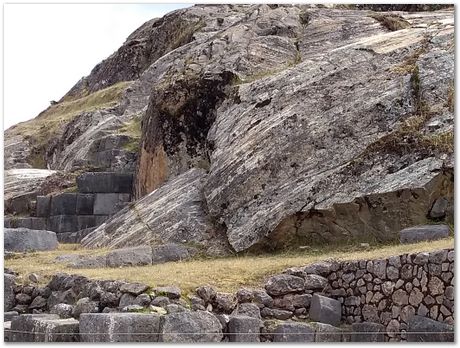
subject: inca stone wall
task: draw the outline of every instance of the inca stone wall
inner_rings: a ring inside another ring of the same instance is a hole
[[[100,225],[111,216],[120,210],[130,202],[132,197],[132,174],[105,172],[90,172],[80,175],[77,179],[78,192],[72,192],[43,196],[37,196],[35,210],[35,216],[25,217],[8,217],[4,219],[4,227],[9,228],[25,228],[37,230],[47,230],[56,232],[59,241],[65,243],[77,243],[95,228]]]
[[[79,275],[56,274],[44,288],[34,284],[35,276],[31,275],[29,285],[17,285],[13,274],[5,274],[5,319],[7,336],[14,341],[32,340],[43,341],[45,335],[50,342],[68,339],[86,341],[143,341],[196,342],[223,341],[257,342],[262,341],[287,342],[320,342],[453,341],[454,307],[454,252],[451,248],[427,253],[406,254],[385,259],[336,262],[324,261],[303,267],[293,268],[268,278],[263,288],[252,289],[242,288],[235,293],[219,292],[207,285],[198,287],[194,293],[184,296],[179,288],[172,286],[151,288],[145,284],[120,281],[91,280]],[[154,322],[158,328],[151,332],[144,329]],[[130,326],[129,335],[118,335],[118,333]],[[46,331],[48,320],[57,331]],[[120,329],[115,331],[109,323],[116,323]],[[17,331],[21,335],[11,335],[9,329]],[[61,329],[69,334],[58,335]],[[40,317],[50,312],[51,317]],[[35,332],[31,337],[29,331]]]

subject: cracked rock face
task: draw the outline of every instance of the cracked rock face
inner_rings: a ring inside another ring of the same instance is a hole
[[[209,254],[218,254],[225,253],[228,249],[223,232],[207,215],[202,190],[206,177],[205,171],[198,169],[192,169],[187,172],[168,182],[158,189],[122,210],[107,222],[103,224],[83,239],[82,246],[97,247],[105,246],[113,248],[118,248],[123,246],[152,245],[171,243],[183,244],[199,248]]]
[[[131,35],[116,53],[100,64],[68,93],[67,98],[74,98],[87,89],[95,94],[117,83],[130,80],[123,88],[120,99],[111,107],[78,115],[47,150],[47,163],[52,168],[67,169],[96,164],[118,171],[135,171],[136,213],[126,208],[86,238],[83,245],[118,247],[184,241],[197,243],[207,250],[227,250],[227,242],[234,251],[262,248],[275,249],[287,246],[347,241],[395,241],[401,229],[431,220],[449,222],[453,220],[453,125],[454,27],[453,10],[407,13],[397,12],[404,20],[403,29],[385,27],[372,11],[317,7],[309,5],[198,5],[148,22]],[[7,134],[6,164],[25,167],[20,139]],[[128,151],[126,147],[133,140],[117,133],[127,124],[142,117],[139,146]]]
[[[453,56],[447,45],[452,39],[453,27],[449,25],[434,31],[414,28],[388,33],[377,30],[344,46],[341,38],[333,35],[336,22],[331,21],[329,45],[321,45],[321,51],[303,53],[301,62],[294,67],[239,87],[239,103],[227,101],[217,110],[216,120],[207,137],[214,141],[210,171],[205,191],[210,213],[226,225],[229,242],[235,250],[242,251],[268,238],[267,244],[294,242],[299,239],[309,244],[319,237],[321,241],[374,238],[380,240],[394,239],[401,228],[423,222],[435,198],[452,193],[453,177],[443,169],[452,159],[441,146],[433,145],[441,133],[431,133],[423,120],[417,127],[413,125],[414,119],[447,120],[448,128],[452,133],[452,114],[445,104],[450,82],[445,75],[453,76]],[[423,40],[428,40],[425,53],[421,53],[413,74],[392,73],[413,54]],[[409,121],[412,133],[420,132],[423,141],[417,142],[408,131],[399,130]],[[318,27],[331,19],[317,14]],[[437,86],[444,98],[435,96],[430,86]],[[374,25],[361,17],[363,29]],[[429,110],[418,111],[420,99]],[[305,40],[312,46],[312,36],[305,35]],[[432,60],[429,56],[443,56],[438,60]]]
[[[309,10],[292,7],[272,8],[261,6],[249,11],[246,17],[210,39],[182,48],[181,54],[194,62],[183,68],[178,63],[162,79],[162,84],[155,86],[143,126],[143,138],[137,174],[137,194],[142,195],[160,186],[168,177],[178,175],[190,166],[202,166],[209,171],[204,190],[209,212],[218,222],[226,226],[228,241],[237,252],[256,245],[280,247],[290,244],[362,239],[385,241],[395,239],[400,228],[425,222],[427,213],[437,198],[444,197],[452,203],[452,172],[445,169],[452,167],[451,149],[443,145],[442,139],[451,144],[453,114],[446,102],[453,74],[453,53],[451,49],[453,24],[450,12],[408,15],[407,22],[414,24],[408,29],[390,32],[363,11]],[[236,63],[234,54],[246,43],[252,48],[241,65]],[[266,54],[265,47],[275,48],[275,44],[282,52],[267,55],[276,60],[277,68],[262,59]],[[194,136],[194,130],[186,125],[203,122],[206,139]],[[195,92],[210,81],[220,81],[202,95],[189,92],[192,80]],[[239,81],[230,84],[220,76],[229,69]],[[177,63],[183,61],[172,53],[159,63],[160,67],[173,59]],[[217,44],[224,46],[225,57],[212,53]],[[433,28],[427,26],[434,17],[440,22]],[[196,58],[196,48],[207,53]],[[216,39],[227,38],[225,44]],[[211,53],[203,48],[211,46]]]

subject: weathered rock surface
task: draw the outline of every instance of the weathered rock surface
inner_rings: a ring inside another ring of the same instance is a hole
[[[411,147],[411,137],[398,131],[409,117],[417,114],[417,104],[413,101],[410,75],[387,73],[405,62],[408,50],[419,48],[425,35],[435,35],[415,28],[388,33],[373,24],[373,20],[351,11],[343,23],[332,10],[327,14],[320,12],[311,14],[311,19],[299,41],[301,62],[293,67],[252,82],[240,85],[237,93],[238,103],[227,100],[217,110],[216,120],[210,130],[207,139],[213,141],[214,150],[210,157],[211,167],[205,191],[210,213],[226,225],[230,244],[239,252],[269,237],[269,243],[277,242],[282,245],[295,238],[305,244],[347,238],[365,239],[370,235],[380,240],[396,239],[400,228],[424,222],[433,202],[430,197],[439,197],[445,182],[450,182],[452,177],[443,175],[442,149]],[[438,32],[442,36],[420,56],[420,92],[431,107],[440,106],[443,118],[452,116],[439,95],[429,95],[429,85],[439,84],[447,94],[452,75],[452,55],[446,48],[452,37],[447,28]],[[305,50],[318,40],[331,40],[330,48]],[[319,29],[326,19],[333,23],[325,35]],[[335,35],[345,24],[352,36]],[[419,132],[429,137],[436,136],[423,128]],[[435,55],[440,59],[437,67],[433,60]]]
[[[86,193],[132,193],[132,174],[111,172],[89,172],[81,175],[77,177],[77,184],[79,192]]]
[[[341,342],[343,334],[341,329],[331,325],[322,323],[314,323],[315,328],[316,326],[315,335],[315,342]]]
[[[407,340],[410,342],[454,342],[454,326],[443,323],[421,316],[415,315],[409,320],[408,327]]]
[[[271,329],[269,331],[270,334],[273,335],[273,342],[314,342],[315,338],[315,331],[314,327],[306,323],[286,322],[281,322]]]
[[[340,302],[334,299],[323,296],[316,294],[314,294],[311,300],[311,302],[309,314],[311,319],[318,322],[332,325],[333,326],[338,326],[341,320],[341,306]]]
[[[414,243],[422,241],[428,241],[441,239],[449,236],[449,225],[421,225],[423,226],[418,226],[406,228],[400,231],[400,242],[404,244],[409,243]]]
[[[53,250],[57,248],[58,244],[56,233],[44,230],[34,230],[23,228],[14,229],[6,228],[4,230],[4,247],[6,251],[24,252],[25,251],[34,251]]]
[[[12,337],[11,342],[74,342],[79,341],[78,330],[79,324],[77,320],[73,319],[59,319],[58,315],[50,314],[32,314],[28,315],[21,315],[13,318],[11,322]]]
[[[152,263],[155,264],[173,261],[178,261],[185,260],[192,256],[192,254],[189,249],[181,245],[173,243],[168,243],[163,245],[157,246],[152,248]]]
[[[80,318],[80,334],[82,342],[157,342],[159,338],[160,328],[160,316],[153,314],[129,313],[95,313],[93,314],[82,314]]]
[[[4,312],[10,311],[14,306],[15,300],[14,286],[15,284],[15,276],[13,275],[4,273]]]
[[[352,342],[385,342],[385,327],[381,324],[369,322],[364,322],[362,323],[356,323],[352,324],[352,328],[351,339]]]
[[[114,248],[119,246],[170,243],[182,244],[191,243],[207,248],[208,253],[220,253],[225,252],[226,248],[224,237],[220,229],[207,215],[202,190],[203,185],[206,179],[206,174],[204,170],[192,169],[170,181],[163,186],[124,209],[83,239],[82,244],[88,247],[97,247],[106,246]],[[153,257],[158,260],[158,255]]]
[[[198,311],[194,312],[183,312],[170,314],[165,316],[162,328],[162,341],[165,342],[182,343],[205,342],[219,342],[222,340],[223,336],[220,323],[214,315],[208,312],[202,311]]]
[[[451,8],[433,12],[400,13],[405,28],[392,31],[380,23],[371,11],[339,8],[319,8],[309,5],[198,5],[146,23],[128,38],[121,48],[75,85],[63,99],[43,112],[39,118],[11,128],[5,132],[5,162],[12,167],[29,167],[33,162],[49,168],[71,170],[87,166],[112,171],[135,172],[135,195],[143,198],[113,217],[82,241],[85,246],[120,247],[169,243],[197,243],[208,255],[227,251],[227,242],[237,252],[253,248],[281,248],[287,244],[305,245],[344,240],[397,240],[400,229],[427,223],[427,218],[451,222],[453,217],[453,127],[454,17]],[[53,117],[69,107],[69,103],[76,108],[59,128]],[[39,129],[45,140],[29,134],[31,129]],[[89,100],[97,107],[84,107]]]
[[[240,251],[265,241],[275,246],[289,243],[294,233],[306,243],[318,240],[335,240],[343,238],[394,240],[402,228],[424,222],[435,201],[443,197],[452,206],[451,173],[443,169],[452,164],[449,150],[431,144],[430,140],[452,131],[452,113],[445,104],[453,69],[453,54],[448,49],[453,30],[451,12],[442,11],[435,13],[443,24],[439,29],[422,30],[420,25],[432,16],[406,17],[413,27],[389,33],[364,11],[325,10],[290,7],[247,6],[224,11],[244,11],[249,17],[230,27],[216,28],[228,41],[204,35],[196,37],[195,45],[187,45],[156,62],[144,72],[144,78],[160,79],[151,96],[152,103],[146,113],[136,183],[137,195],[143,195],[159,187],[168,179],[186,172],[190,165],[199,166],[206,161],[209,170],[204,189],[208,210],[212,217],[226,226],[228,240],[235,250]],[[437,129],[423,125],[416,129],[416,137],[405,133],[404,122],[417,119],[420,99],[438,112],[430,114],[430,124],[438,120],[440,125]],[[399,73],[408,57],[419,49],[415,64],[421,85],[414,93],[411,73]],[[162,71],[167,64],[189,59],[195,62],[183,68],[179,65],[161,77],[153,70]],[[251,55],[237,65],[234,59],[246,42],[252,47]],[[243,82],[232,86],[226,71],[230,71]],[[302,10],[309,14],[309,23],[302,23]],[[298,153],[310,153],[307,159],[295,158]],[[445,92],[433,93],[429,86],[434,85]],[[202,56],[203,47],[213,52]],[[197,130],[193,126],[200,122],[204,128]],[[326,35],[320,28],[330,25]],[[348,34],[339,36],[345,25]],[[435,35],[436,39],[426,42],[425,38]],[[252,79],[258,73],[265,77]],[[340,126],[335,121],[340,113]],[[199,104],[205,94],[207,101]],[[320,43],[326,41],[330,43],[327,47]],[[261,56],[271,58],[262,62]],[[310,96],[306,105],[304,95]],[[275,42],[279,49],[273,52]],[[159,170],[146,170],[152,166]]]
[[[8,170],[5,170],[4,191],[5,213],[15,214],[28,213],[32,210],[31,201],[36,199],[37,195],[41,192],[41,186],[47,178],[55,172],[51,170],[33,169],[12,169]]]
[[[255,318],[247,316],[233,316],[229,318],[228,327],[228,336],[230,342],[260,342],[260,328],[262,323],[260,319]]]
[[[144,246],[146,247],[138,247],[126,248],[114,250],[108,253],[106,257],[107,267],[133,266],[147,265],[152,263],[152,252],[150,247]],[[86,238],[91,238],[92,233],[83,239],[86,240]]]
[[[270,295],[275,295],[275,296],[298,292],[305,289],[305,280],[299,277],[294,276],[285,274],[273,276],[268,279],[268,280],[265,286],[266,291]]]

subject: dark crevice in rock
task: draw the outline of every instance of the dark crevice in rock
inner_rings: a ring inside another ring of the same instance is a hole
[[[151,95],[150,103],[142,124],[141,156],[138,167],[136,186],[136,194],[140,197],[150,192],[161,184],[170,175],[177,175],[194,166],[209,167],[209,155],[213,148],[212,143],[207,142],[207,134],[215,119],[215,111],[220,104],[227,96],[226,87],[234,80],[235,76],[232,72],[225,71],[217,75],[190,76],[175,81],[164,86],[157,86]],[[176,156],[182,156],[189,160],[189,166],[184,168],[183,161],[175,160]],[[156,167],[157,173],[152,173],[148,166]],[[158,175],[154,179],[152,175]]]

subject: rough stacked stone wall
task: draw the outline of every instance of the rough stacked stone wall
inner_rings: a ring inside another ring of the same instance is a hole
[[[428,253],[407,254],[399,256],[394,256],[387,259],[354,261],[331,264],[331,271],[325,275],[330,282],[324,293],[342,302],[342,319],[350,324],[363,321],[379,323],[385,325],[387,334],[390,338],[395,340],[404,339],[409,319],[416,314],[450,324],[454,324],[454,250],[441,250]]]
[[[173,287],[149,288],[146,284],[93,280],[77,275],[57,274],[46,287],[35,286],[32,282],[27,285],[15,285],[13,275],[5,274],[5,311],[15,311],[21,314],[31,313],[40,315],[44,313],[58,314],[61,319],[72,317],[78,320],[83,313],[108,313],[138,311],[154,313],[182,320],[186,312],[212,313],[221,324],[223,336],[219,334],[219,339],[234,341],[249,339],[246,331],[254,333],[251,339],[258,341],[291,341],[295,338],[310,341],[403,341],[452,340],[453,335],[444,333],[453,331],[454,317],[454,252],[451,248],[427,253],[405,254],[384,259],[351,261],[323,261],[303,267],[291,268],[269,278],[263,288],[251,289],[243,288],[234,293],[219,292],[209,286],[202,286],[196,289],[196,293],[183,297],[179,288]],[[431,331],[427,334],[418,334],[413,332]]]

